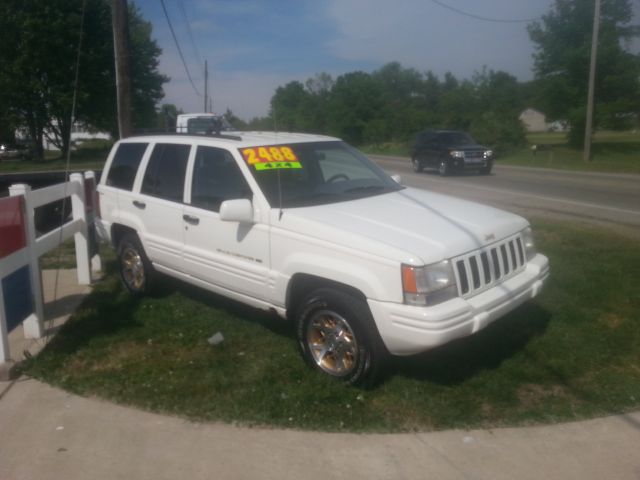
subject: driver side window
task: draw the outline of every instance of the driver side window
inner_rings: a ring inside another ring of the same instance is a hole
[[[343,180],[370,179],[378,179],[373,172],[351,155],[344,151],[332,150],[328,150],[323,153],[318,161],[318,166],[322,173],[324,181]]]
[[[220,206],[223,201],[233,199],[252,199],[252,192],[232,155],[226,150],[217,148],[201,146],[197,148],[192,180],[191,205],[197,207],[212,211],[219,212]]]

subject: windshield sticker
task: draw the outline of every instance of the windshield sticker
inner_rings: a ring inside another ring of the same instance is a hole
[[[248,164],[255,166],[256,170],[287,169],[301,169],[302,167],[298,159],[293,151],[290,147],[282,146],[273,146],[271,147],[257,147],[245,148],[241,150],[243,157]]]

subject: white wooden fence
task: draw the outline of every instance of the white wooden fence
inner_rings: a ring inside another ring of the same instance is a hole
[[[30,186],[22,184],[12,185],[9,190],[10,197],[0,200],[0,235],[5,235],[4,239],[0,238],[0,368],[11,361],[7,307],[15,299],[5,298],[5,279],[22,268],[28,267],[30,288],[32,299],[32,312],[21,320],[25,338],[41,338],[46,334],[44,324],[44,302],[39,257],[74,236],[78,283],[86,285],[91,284],[91,271],[101,269],[101,261],[98,254],[91,256],[90,249],[89,230],[93,228],[93,224],[96,214],[97,200],[95,175],[92,171],[84,174],[76,173],[70,175],[69,181],[33,191]],[[34,223],[35,209],[67,197],[71,198],[71,220],[38,237]],[[23,197],[22,202],[11,201],[11,197]],[[15,211],[18,204],[23,211]],[[5,228],[8,223],[11,228]]]

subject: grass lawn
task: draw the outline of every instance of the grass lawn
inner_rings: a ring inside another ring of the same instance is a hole
[[[567,146],[565,133],[543,133],[529,134],[527,138],[529,146],[497,157],[497,163],[501,164],[560,169],[640,174],[640,132],[599,132],[595,135],[592,147],[592,159],[589,163],[582,160],[582,149],[572,149]],[[380,145],[363,147],[363,151],[373,154],[409,156],[411,148],[409,144],[388,143]],[[533,156],[530,146],[536,144],[542,144],[551,145],[551,149],[539,152]]]
[[[534,156],[530,149],[525,149],[511,153],[497,159],[497,161],[504,164],[577,170],[629,173],[640,173],[640,133],[622,132],[599,132],[595,137],[592,147],[592,161],[584,162],[582,158],[582,150],[571,149],[567,146],[564,134],[558,133],[530,134],[528,138],[530,144],[544,144],[551,145],[551,150],[541,151]]]
[[[70,165],[71,172],[81,172],[89,170],[102,170],[103,167],[111,148],[112,142],[102,140],[86,141],[79,145],[77,150],[71,152]],[[13,161],[6,161],[0,162],[0,174],[5,173],[63,170],[66,168],[66,157],[62,157],[60,152],[49,151],[45,153],[45,159],[42,161],[29,160]]]
[[[464,427],[488,427],[571,420],[626,411],[640,408],[640,243],[601,230],[539,220],[534,222],[539,250],[549,255],[553,272],[542,295],[478,334],[418,356],[395,359],[380,384],[369,390],[343,386],[307,368],[298,354],[292,328],[282,320],[199,290],[167,281],[156,295],[137,299],[124,292],[114,274],[114,261],[106,262],[111,271],[44,351],[24,366],[27,374],[85,396],[96,396],[145,409],[199,420],[337,431],[410,431]],[[220,331],[225,339],[219,346],[208,345],[207,338]]]

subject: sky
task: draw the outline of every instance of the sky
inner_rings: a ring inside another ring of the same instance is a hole
[[[526,20],[539,18],[550,10],[553,0],[163,0],[193,83],[189,80],[159,0],[133,0],[153,27],[153,36],[162,50],[159,71],[172,79],[164,86],[165,96],[162,103],[171,103],[190,113],[204,111],[204,60],[208,62],[209,79],[208,88],[213,97],[213,111],[223,113],[228,109],[244,120],[268,114],[270,101],[277,87],[294,80],[303,81],[323,71],[335,76],[357,70],[371,72],[394,60],[422,72],[429,70],[440,76],[450,72],[460,79],[469,78],[484,67],[505,71],[524,81],[532,79],[533,47],[526,29],[527,22],[492,22],[469,17],[446,8],[441,3],[473,15],[499,20]]]

